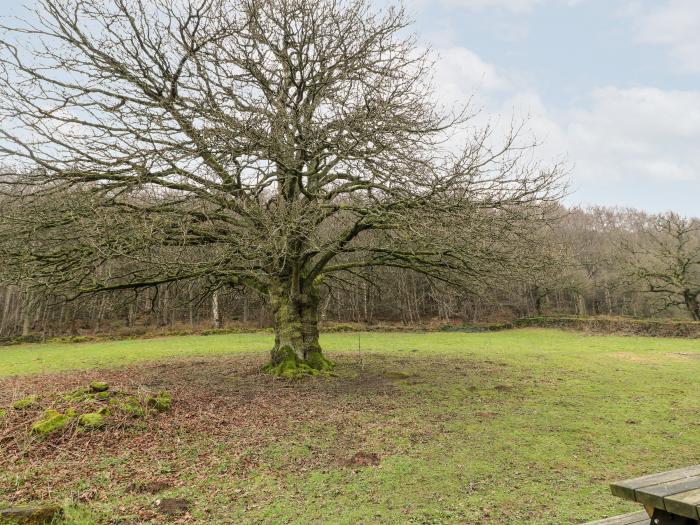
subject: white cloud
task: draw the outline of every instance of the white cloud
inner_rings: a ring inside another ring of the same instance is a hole
[[[440,100],[446,104],[463,103],[475,95],[512,89],[512,85],[505,72],[499,70],[495,65],[485,62],[475,53],[465,47],[452,47],[437,50],[438,58],[435,69],[434,81]]]
[[[523,78],[487,62],[466,48],[453,47],[440,50],[435,77],[439,99],[447,105],[472,100],[472,109],[481,110],[472,123],[476,127],[491,124],[495,131],[495,140],[505,135],[511,123],[526,122],[521,139],[527,143],[532,136],[541,145],[535,154],[545,162],[567,161],[571,169],[573,194],[570,200],[610,204],[619,203],[654,209],[663,209],[674,206],[656,200],[654,196],[642,197],[644,187],[673,193],[672,188],[700,184],[700,149],[696,146],[700,135],[700,91],[666,90],[649,87],[628,88],[606,87],[593,90],[571,108],[553,108],[544,101]],[[467,137],[459,134],[450,140],[449,147],[459,147]]]
[[[637,24],[637,36],[641,42],[667,46],[671,55],[683,69],[691,71],[700,71],[700,0],[666,0],[662,6],[646,12],[637,9],[634,14]]]
[[[622,89],[610,87],[592,92],[590,109],[570,111],[564,138],[576,166],[575,174],[582,181],[590,181],[611,179],[634,184],[646,179],[659,181],[663,180],[700,181],[700,152],[697,148],[697,139],[700,135],[700,91],[668,91],[652,88]]]

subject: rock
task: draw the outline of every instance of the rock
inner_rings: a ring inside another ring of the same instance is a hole
[[[108,383],[99,381],[94,381],[90,383],[89,387],[91,392],[96,393],[101,392],[105,392],[109,390],[109,386]]]
[[[172,405],[172,399],[171,395],[166,392],[161,392],[156,396],[151,396],[147,398],[146,402],[148,406],[155,409],[156,411],[161,412],[168,410]]]
[[[38,398],[34,395],[29,396],[17,401],[12,405],[15,410],[23,410],[34,407]]]
[[[138,398],[134,396],[129,396],[123,401],[117,403],[117,407],[124,412],[134,417],[143,417],[147,414],[144,408],[141,404]]]
[[[88,429],[96,429],[101,428],[105,426],[104,416],[96,411],[91,413],[87,413],[80,416],[78,423],[81,427]]]
[[[52,409],[48,409],[44,414],[41,419],[36,422],[32,425],[32,432],[41,435],[47,435],[63,429],[69,422],[71,418],[68,415],[62,414]]]
[[[27,505],[4,508],[0,509],[0,523],[34,525],[55,523],[54,522],[63,517],[63,510],[59,505],[47,504],[45,505]]]
[[[157,508],[161,513],[173,516],[186,513],[190,507],[190,503],[188,500],[181,498],[165,498],[156,501]]]

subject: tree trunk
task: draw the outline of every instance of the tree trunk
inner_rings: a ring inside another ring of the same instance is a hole
[[[212,315],[213,327],[216,329],[221,329],[222,325],[220,314],[219,303],[219,299],[218,290],[215,290],[212,295]]]
[[[684,294],[685,303],[693,321],[700,321],[700,294],[690,291],[686,291]]]
[[[271,362],[265,369],[275,375],[286,377],[296,377],[306,374],[314,375],[322,371],[328,371],[332,369],[332,363],[323,356],[319,341],[318,319],[319,303],[318,290],[311,288],[298,293],[285,283],[270,289],[270,304],[274,317],[275,343],[271,353]]]

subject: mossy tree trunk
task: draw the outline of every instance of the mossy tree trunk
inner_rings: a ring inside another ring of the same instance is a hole
[[[272,374],[287,377],[294,377],[305,374],[314,374],[331,370],[333,365],[322,353],[319,341],[318,318],[319,299],[318,290],[312,287],[301,290],[296,290],[284,282],[270,289],[270,304],[273,312],[275,324],[275,343],[271,353],[271,363],[265,368]]]

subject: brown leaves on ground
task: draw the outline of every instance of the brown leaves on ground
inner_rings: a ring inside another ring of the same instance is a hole
[[[387,425],[404,434],[408,443],[421,443],[431,439],[448,416],[425,413],[421,422],[405,419],[402,408],[430,402],[418,391],[430,370],[440,370],[441,382],[448,375],[468,386],[476,374],[482,378],[495,371],[480,363],[462,370],[453,359],[408,359],[367,353],[363,368],[351,355],[335,355],[339,377],[320,377],[291,381],[272,377],[259,371],[266,356],[261,354],[171,361],[107,370],[74,372],[0,379],[0,406],[10,406],[13,400],[32,394],[43,395],[70,391],[98,377],[115,389],[126,391],[169,391],[174,401],[171,410],[99,432],[74,432],[35,439],[26,432],[37,413],[33,411],[8,411],[8,416],[0,420],[0,472],[6,472],[0,486],[0,500],[23,502],[49,499],[59,494],[79,502],[107,501],[116,494],[148,496],[150,503],[125,510],[145,521],[158,515],[153,496],[164,498],[199,484],[214,492],[213,479],[242,479],[254,468],[266,468],[273,473],[349,466],[356,469],[380,464],[380,458],[395,452],[393,437],[384,433]],[[410,368],[410,382],[387,376],[385,370]],[[366,442],[367,433],[376,436],[371,444]],[[178,518],[188,522],[189,512]],[[280,450],[278,457],[269,451]]]

